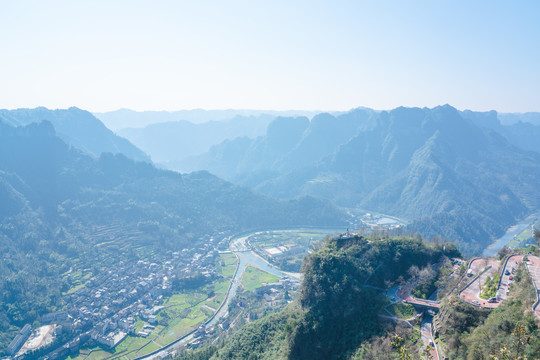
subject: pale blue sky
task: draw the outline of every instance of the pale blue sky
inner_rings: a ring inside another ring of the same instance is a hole
[[[44,106],[54,108],[76,106],[93,111],[107,111],[123,107],[138,110],[216,109],[233,108],[267,109],[344,110],[359,106],[387,109],[399,106],[432,106],[448,103],[462,109],[486,110],[491,109],[508,112],[540,111],[540,1],[300,1],[203,1],[18,1],[0,1],[0,108]]]

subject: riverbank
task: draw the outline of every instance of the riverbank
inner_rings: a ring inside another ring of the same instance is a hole
[[[501,249],[512,241],[514,237],[518,235],[525,229],[529,226],[533,225],[538,217],[540,216],[540,212],[537,212],[530,215],[518,223],[508,228],[505,234],[494,242],[483,251],[482,256],[487,257],[494,256]]]

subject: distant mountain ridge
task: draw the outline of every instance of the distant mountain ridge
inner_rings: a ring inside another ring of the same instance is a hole
[[[92,156],[98,157],[103,153],[109,152],[114,154],[121,153],[130,158],[135,160],[146,161],[150,161],[149,156],[125,139],[116,135],[103,124],[102,122],[87,111],[72,107],[68,109],[50,110],[43,107],[32,109],[0,110],[0,122],[4,122],[13,126],[23,126],[44,121],[48,121],[53,125],[56,132],[60,138],[70,145],[80,149]]]
[[[94,115],[105,123],[108,127],[114,131],[126,128],[142,128],[153,124],[170,122],[187,121],[196,124],[215,121],[227,121],[236,117],[266,117],[289,116],[307,116],[311,117],[321,112],[319,111],[287,110],[282,111],[270,110],[231,109],[223,110],[208,110],[200,109],[169,111],[136,111],[128,109],[118,109],[120,110],[105,112],[95,112]]]
[[[469,110],[461,112],[462,116],[469,119],[478,126],[488,128],[494,130],[504,136],[512,144],[525,150],[540,152],[540,113],[510,114],[500,114],[495,111],[485,112],[474,112]]]
[[[540,208],[540,154],[523,150],[513,145],[502,135],[490,128],[481,127],[451,106],[446,105],[433,108],[397,108],[388,112],[371,112],[365,109],[358,109],[336,117],[326,114],[317,115],[309,124],[296,118],[283,119],[269,125],[267,136],[250,141],[239,139],[226,142],[212,148],[208,153],[191,159],[189,164],[193,170],[203,168],[233,182],[247,185],[263,193],[282,198],[290,198],[307,194],[330,199],[341,205],[368,209],[406,218],[412,221],[411,229],[420,231],[427,236],[442,235],[459,242],[464,251],[474,253],[487,246],[492,238],[501,235],[505,229],[521,217]],[[279,143],[280,136],[295,138],[286,144]]]
[[[213,121],[197,124],[187,121],[176,121],[152,124],[142,128],[127,128],[118,130],[118,134],[128,139],[134,144],[149,154],[154,162],[168,164],[173,167],[177,161],[186,157],[207,152],[212,145],[217,144],[225,140],[244,136],[254,138],[265,134],[267,126],[274,118],[268,114],[255,117],[237,116],[231,119],[220,121]]]

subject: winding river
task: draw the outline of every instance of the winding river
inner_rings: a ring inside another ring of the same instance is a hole
[[[254,266],[262,270],[281,278],[285,276],[299,278],[301,274],[293,273],[285,273],[269,263],[250,249],[246,242],[248,238],[255,234],[251,234],[246,236],[236,238],[231,241],[229,245],[229,250],[237,256],[238,262],[237,268],[224,302],[212,318],[204,324],[208,327],[213,326],[221,319],[227,315],[230,302],[235,296],[238,288],[241,283],[241,279],[248,265]],[[181,343],[189,342],[193,338],[194,330],[186,335],[154,353],[140,357],[134,360],[147,359],[153,359],[158,358]]]
[[[235,296],[242,277],[248,265],[254,266],[262,270],[279,277],[283,277],[291,275],[283,272],[269,263],[254,252],[247,248],[246,241],[250,235],[232,240],[229,249],[237,256],[239,263],[224,303],[216,314],[207,324],[207,326],[212,326],[227,314],[230,302]]]

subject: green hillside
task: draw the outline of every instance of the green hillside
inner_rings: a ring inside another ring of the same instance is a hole
[[[303,263],[304,277],[301,293],[297,302],[280,312],[244,326],[221,346],[217,350],[211,359],[347,359],[354,355],[355,351],[374,336],[385,334],[385,326],[380,321],[378,315],[387,301],[373,286],[384,286],[407,277],[407,270],[413,265],[421,267],[439,260],[443,254],[442,246],[428,246],[417,240],[408,238],[387,238],[368,237],[346,242],[331,241],[322,249],[308,256]],[[454,249],[451,254],[457,254]],[[447,253],[451,250],[447,247]]]
[[[378,315],[388,315],[382,309],[389,302],[374,286],[387,288],[408,282],[412,266],[422,267],[426,265],[438,263],[444,255],[452,257],[460,254],[447,244],[444,253],[441,245],[426,244],[416,239],[367,237],[351,241],[331,240],[320,250],[306,258],[303,267],[305,275],[300,296],[294,303],[282,311],[245,325],[219,345],[206,346],[201,349],[182,353],[179,360],[213,359],[424,359],[420,337],[420,323],[413,322],[414,328],[408,328],[404,322],[396,323]],[[443,298],[441,308],[433,322],[438,338],[438,346],[448,359],[488,359],[490,355],[501,356],[501,349],[506,347],[512,356],[538,360],[540,352],[540,323],[530,309],[536,299],[530,278],[522,265],[517,269],[511,295],[496,309],[491,311],[473,306],[462,301],[453,293]],[[396,333],[404,347],[401,354],[395,346]],[[440,282],[448,281],[448,272],[441,272]]]
[[[103,154],[98,159],[94,159],[69,146],[56,136],[52,124],[44,122],[20,128],[0,123],[0,246],[3,260],[0,264],[0,325],[5,329],[0,336],[0,349],[4,349],[14,336],[17,329],[27,323],[33,323],[41,314],[62,309],[66,304],[61,294],[69,294],[91,277],[96,277],[116,265],[135,263],[139,260],[150,260],[163,254],[210,245],[205,243],[210,237],[219,235],[221,240],[230,234],[251,229],[324,224],[346,226],[346,216],[327,202],[311,198],[303,198],[292,201],[279,201],[255,194],[250,190],[233,185],[205,172],[182,175],[174,172],[160,170],[148,163],[132,161],[122,155]]]

